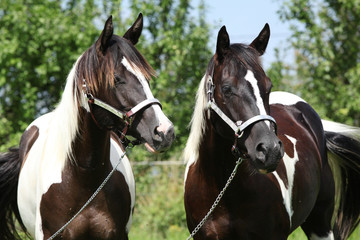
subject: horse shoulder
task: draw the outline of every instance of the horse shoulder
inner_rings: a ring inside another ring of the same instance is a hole
[[[309,139],[313,140],[317,146],[319,150],[320,156],[322,160],[326,160],[325,152],[325,140],[324,133],[321,120],[319,116],[313,108],[304,100],[298,96],[291,93],[278,91],[270,94],[270,100],[271,112],[274,116],[277,121],[285,120],[282,124],[278,124],[280,128],[287,127],[286,132],[289,136],[292,132],[288,129],[292,128],[303,136],[306,133],[310,135]],[[302,129],[297,128],[301,127]],[[322,164],[322,161],[319,163]]]
[[[287,210],[293,226],[299,225],[308,215],[315,203],[320,187],[320,179],[322,172],[322,167],[326,157],[324,137],[320,118],[313,108],[302,99],[296,95],[284,92],[274,92],[270,97],[270,111],[272,116],[276,119],[278,127],[278,135],[284,145],[285,154],[276,171],[273,174],[279,184],[283,197],[285,206]]]

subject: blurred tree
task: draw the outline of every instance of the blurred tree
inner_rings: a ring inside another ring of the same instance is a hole
[[[306,100],[319,112],[322,117],[358,126],[360,125],[360,36],[360,2],[357,0],[325,0],[321,1],[299,0],[285,0],[282,8],[279,12],[281,18],[285,21],[290,21],[293,34],[292,35],[291,42],[296,51],[296,59],[294,80],[301,84],[296,89],[301,92],[302,97]]]
[[[81,53],[91,45],[98,33],[92,21],[100,13],[91,1],[70,1],[65,4],[58,1],[12,0],[2,0],[0,4],[0,121],[0,150],[4,151],[7,147],[18,144],[20,136],[27,126],[38,116],[53,109],[54,105],[59,99],[67,76],[72,66]]]
[[[188,0],[170,1],[141,1],[137,0],[129,1],[130,5],[129,9],[122,10],[122,0],[105,1],[77,0],[60,1],[12,0],[2,0],[0,4],[0,134],[0,151],[4,151],[7,147],[18,144],[19,138],[30,122],[40,115],[52,110],[60,98],[67,75],[76,60],[95,40],[99,33],[104,21],[110,14],[114,15],[115,33],[122,35],[140,12],[144,13],[145,25],[142,38],[137,47],[158,73],[158,78],[151,82],[154,94],[162,102],[164,110],[175,124],[177,137],[172,152],[181,150],[186,140],[188,131],[187,125],[191,117],[195,93],[198,83],[205,71],[210,55],[208,44],[209,34],[209,27],[205,22],[204,5],[201,1],[197,18]],[[130,16],[125,19],[120,18],[125,13]]]
[[[145,28],[144,37],[141,42],[139,48],[143,54],[158,73],[158,77],[151,82],[154,95],[162,101],[163,109],[175,126],[176,138],[170,151],[154,157],[157,158],[167,158],[175,152],[180,153],[186,142],[189,132],[188,125],[194,108],[195,96],[199,83],[206,70],[209,61],[211,57],[211,52],[209,47],[210,31],[210,27],[205,21],[205,7],[203,1],[201,1],[198,9],[198,16],[194,15],[196,13],[191,5],[189,0],[181,0],[177,1],[169,0],[165,1],[161,0],[150,1],[142,0],[133,0],[131,7],[133,13],[143,12],[145,17]]]

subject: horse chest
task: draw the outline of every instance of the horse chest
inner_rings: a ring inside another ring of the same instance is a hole
[[[280,194],[273,189],[277,187],[264,176],[260,175],[262,180],[258,183],[250,182],[244,185],[259,186],[256,188],[246,188],[238,186],[235,180],[227,190],[223,198],[210,217],[201,229],[199,234],[206,239],[269,239],[269,236],[274,236],[274,239],[283,239],[283,234],[289,232],[289,219]],[[185,201],[189,222],[192,222],[192,229],[196,226],[210,209],[213,202],[216,199],[218,192],[208,190],[214,188],[214,186],[205,185],[199,186],[199,182],[192,180],[192,174],[187,182],[192,184],[187,185],[185,191]],[[253,178],[248,181],[260,181]],[[197,194],[193,194],[197,190]]]
[[[77,217],[64,231],[61,235],[63,239],[103,239],[105,240],[110,239],[114,239],[123,237],[124,233],[121,232],[117,226],[111,214],[103,209],[94,208],[90,208],[82,214]]]
[[[70,224],[61,235],[65,239],[126,239],[132,214],[131,199],[129,189],[121,184],[124,180],[124,176],[116,171],[111,179],[104,188],[94,199]],[[49,191],[42,197],[40,208],[42,223],[42,231],[46,239],[63,226],[67,221],[73,217],[89,198],[89,192],[85,191],[80,191],[81,187],[75,182],[67,182],[65,177],[63,184],[56,184],[50,187]],[[64,197],[69,195],[73,197],[68,198]],[[58,211],[53,211],[55,206]],[[57,194],[60,192],[60,196]]]
[[[288,231],[288,222],[286,219],[286,215],[282,214],[283,210],[277,206],[272,207],[268,206],[267,208],[255,203],[252,205],[248,203],[246,206],[238,207],[228,207],[221,205],[217,207],[216,211],[208,222],[204,226],[201,234],[207,239],[262,239],[266,240],[271,239],[285,239],[284,233]],[[275,213],[280,214],[283,218],[278,215],[275,219]]]

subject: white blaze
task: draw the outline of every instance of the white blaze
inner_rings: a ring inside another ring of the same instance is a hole
[[[130,63],[124,56],[122,60],[123,61],[121,61],[128,71],[135,75],[140,82],[144,90],[147,99],[151,99],[154,98],[154,97],[150,89],[148,82],[145,77],[141,72],[138,67],[134,64],[130,64]],[[166,132],[172,125],[172,124],[162,111],[159,105],[155,104],[151,105],[155,112],[155,115],[159,123],[157,130],[166,133]]]
[[[254,91],[255,98],[256,100],[256,104],[259,110],[261,116],[262,115],[267,115],[264,105],[263,100],[261,97],[259,88],[257,82],[258,84],[258,82],[254,75],[252,71],[248,70],[247,69],[247,73],[245,76],[245,80],[247,80],[251,85]],[[270,125],[269,121],[265,121],[268,126],[270,129]]]

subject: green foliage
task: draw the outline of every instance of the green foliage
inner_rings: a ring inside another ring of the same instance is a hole
[[[359,29],[360,15],[360,5],[358,0],[343,0],[339,1],[329,0],[318,1],[302,0],[287,0],[280,11],[280,15],[284,21],[289,21],[293,24],[291,28],[293,33],[291,42],[296,50],[296,63],[295,68],[296,74],[293,79],[301,83],[298,89],[301,93],[302,97],[315,107],[322,117],[329,118],[333,120],[359,126],[360,124],[360,83],[359,79],[360,67],[360,33]]]
[[[5,0],[0,3],[0,95],[0,150],[4,151],[7,147],[18,144],[21,134],[29,124],[37,117],[52,109],[59,98],[71,67],[82,52],[92,44],[98,32],[92,21],[100,13],[91,1],[73,1],[63,5],[60,1],[10,0]]]
[[[138,47],[141,52],[157,72],[159,76],[150,83],[154,94],[162,102],[164,112],[175,125],[176,138],[170,150],[164,154],[156,156],[147,155],[148,158],[157,159],[161,158],[166,159],[183,149],[189,133],[187,126],[191,118],[193,110],[195,94],[199,83],[205,71],[211,55],[209,48],[209,26],[205,22],[204,5],[201,3],[199,7],[199,17],[194,17],[190,11],[192,8],[189,0],[172,1],[158,1],[133,0],[131,7],[133,12],[143,12],[145,19],[145,25],[144,36],[141,40]]]
[[[183,186],[183,174],[185,170],[185,166],[140,166],[138,165],[133,168],[136,178],[136,189],[137,193],[136,198],[136,203],[134,215],[133,228],[131,234],[136,236],[140,233],[147,232],[146,239],[176,239],[173,235],[187,234],[187,230],[183,200],[183,195],[184,191]]]
[[[200,2],[198,18],[194,16],[193,8],[188,0],[175,1],[147,1],[135,0],[130,2],[132,12],[128,18],[122,19],[121,1],[43,1],[3,0],[0,4],[0,28],[0,132],[0,150],[4,151],[7,147],[17,144],[24,129],[37,117],[53,109],[60,97],[68,74],[72,66],[81,53],[87,49],[95,40],[99,33],[105,18],[111,14],[114,15],[115,34],[123,34],[141,11],[144,15],[145,24],[143,34],[137,47],[158,73],[158,77],[150,82],[155,96],[162,102],[164,111],[174,123],[177,137],[170,152],[165,155],[153,157],[144,153],[139,153],[140,158],[146,157],[155,159],[164,158],[183,148],[188,134],[187,124],[190,120],[193,108],[193,101],[198,84],[205,71],[211,53],[208,46],[209,38],[209,26],[205,23],[204,4]]]
[[[281,54],[279,49],[275,49],[275,56],[277,60],[271,63],[270,67],[267,70],[267,76],[271,79],[273,84],[273,88],[272,91],[286,91],[291,92],[296,94],[300,94],[295,90],[298,89],[299,84],[295,84],[297,83],[292,75],[292,67],[287,63],[282,61],[283,57]]]

